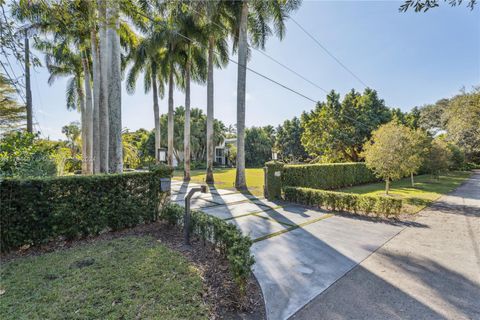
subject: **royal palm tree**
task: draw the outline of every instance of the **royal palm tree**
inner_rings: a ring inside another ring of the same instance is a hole
[[[251,45],[264,49],[266,40],[273,32],[281,39],[285,36],[285,22],[288,17],[288,14],[300,6],[301,0],[284,1],[272,0],[250,0],[252,1],[231,2],[229,7],[231,14],[230,26],[233,37],[233,42],[234,50],[238,51],[237,97],[237,150],[235,186],[239,189],[246,189],[245,166],[245,116],[246,106],[245,102],[246,96],[246,75],[249,46],[248,40],[251,39]],[[270,22],[273,26],[273,31],[270,26]]]
[[[165,80],[167,77],[167,69],[164,62],[166,57],[166,49],[161,46],[156,37],[151,35],[140,40],[138,45],[133,52],[131,59],[133,62],[126,79],[128,93],[133,93],[135,89],[136,81],[142,71],[144,75],[143,79],[145,94],[152,90],[153,103],[154,119],[155,147],[155,158],[158,163],[159,160],[158,155],[158,151],[161,145],[160,110],[158,100],[159,96],[163,98],[165,90]]]

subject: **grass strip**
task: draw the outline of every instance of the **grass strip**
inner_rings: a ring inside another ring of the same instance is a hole
[[[264,212],[277,209],[280,208],[282,208],[282,206],[277,206],[275,207],[268,207],[268,209],[256,211],[235,216],[224,219],[225,221],[239,218],[247,216],[254,215]]]

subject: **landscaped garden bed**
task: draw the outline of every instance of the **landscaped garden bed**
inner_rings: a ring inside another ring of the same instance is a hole
[[[238,287],[230,271],[229,261],[213,246],[194,236],[189,247],[184,247],[182,230],[162,221],[75,241],[58,241],[2,255],[1,279],[0,318],[5,319],[34,318],[118,318],[122,316],[131,319],[217,319],[230,318],[263,319],[265,315],[261,291],[254,277],[249,275],[243,295],[239,294]]]

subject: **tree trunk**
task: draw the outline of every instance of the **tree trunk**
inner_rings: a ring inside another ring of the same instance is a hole
[[[32,133],[33,131],[33,117],[32,98],[30,78],[30,57],[29,42],[28,33],[25,29],[25,39],[24,43],[25,47],[25,78],[26,100],[26,104],[27,126],[27,132]]]
[[[208,55],[208,67],[207,90],[207,128],[206,132],[207,136],[207,164],[206,179],[206,183],[213,184],[214,182],[213,170],[214,154],[215,150],[214,141],[214,128],[213,124],[214,120],[214,76],[213,71],[214,47],[214,37],[210,36],[209,40]]]
[[[93,130],[92,139],[93,173],[100,173],[100,126],[99,122],[100,116],[100,112],[99,108],[100,104],[100,74],[99,55],[96,36],[96,31],[93,27],[90,34],[91,48],[92,52],[93,82],[93,114],[92,119],[93,123],[92,132]]]
[[[109,132],[109,172],[114,173],[123,173],[123,159],[122,136],[121,109],[121,65],[119,28],[119,5],[117,1],[112,1],[108,13],[109,21],[107,33],[107,40],[109,48],[109,57],[110,59],[108,77],[108,98]]]
[[[412,171],[411,176],[411,184],[413,188],[415,186],[414,179],[414,175]]]
[[[86,162],[85,170],[84,174],[93,174],[93,155],[92,157],[93,151],[93,100],[92,93],[90,76],[90,72],[88,64],[88,60],[85,52],[83,52],[82,59],[84,74],[85,98],[86,96],[85,105],[85,114],[83,118],[85,122],[84,129],[85,127],[84,141],[82,141],[82,145],[84,145],[85,155],[84,153],[82,161]]]
[[[155,145],[155,158],[158,164],[160,160],[158,151],[160,148],[161,139],[160,116],[158,98],[157,86],[156,79],[157,74],[157,70],[155,66],[152,66],[152,74],[151,78],[152,82],[153,102],[154,115]]]
[[[169,82],[168,105],[168,130],[167,134],[168,146],[167,157],[168,165],[172,166],[173,164],[174,137],[174,108],[173,103],[174,105],[173,94],[173,63],[170,63],[169,78]]]
[[[82,174],[87,174],[87,142],[86,144],[87,138],[87,134],[88,130],[87,129],[86,112],[85,97],[85,93],[83,89],[82,91],[81,76],[77,75],[77,82],[78,108],[80,109],[81,121],[81,134],[80,132],[81,140],[81,145],[82,167]],[[72,138],[72,146],[74,149],[75,143],[74,138]],[[75,153],[72,153],[73,158]]]
[[[190,58],[188,55],[186,64],[185,75],[185,112],[184,135],[184,181],[190,181],[191,177],[190,176],[191,155],[190,148],[190,88],[190,69],[191,65],[190,62]]]
[[[247,55],[247,27],[248,5],[248,1],[243,2],[240,25],[238,55],[238,68],[237,91],[237,148],[236,171],[235,187],[238,189],[242,189],[246,188],[245,165],[245,116],[246,108],[245,104],[246,94],[246,77]]]
[[[389,194],[390,186],[390,179],[388,178],[386,179],[386,183],[385,194],[387,195]]]
[[[108,167],[109,157],[108,153],[109,149],[109,128],[108,105],[108,52],[106,26],[106,0],[99,0],[99,19],[100,23],[99,36],[99,44],[100,58],[99,62],[100,76],[100,85],[99,108],[99,138],[100,160],[100,173],[108,173],[109,169]]]

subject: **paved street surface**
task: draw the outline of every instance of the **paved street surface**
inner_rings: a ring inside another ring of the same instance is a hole
[[[243,233],[250,236],[255,242],[252,251],[256,259],[254,273],[260,284],[265,298],[268,319],[287,319],[368,256],[380,246],[403,229],[403,225],[373,222],[368,219],[357,219],[350,217],[334,216],[328,212],[308,209],[297,205],[270,202],[264,199],[227,190],[219,190],[212,187],[207,194],[196,193],[192,199],[192,208],[196,208],[237,225]],[[172,184],[172,201],[183,205],[186,192],[197,184],[185,184],[175,180]]]
[[[408,227],[295,314],[294,319],[456,319],[480,319],[480,174],[478,171],[470,180],[451,194],[442,197],[431,207],[421,212],[416,220],[417,227]]]

